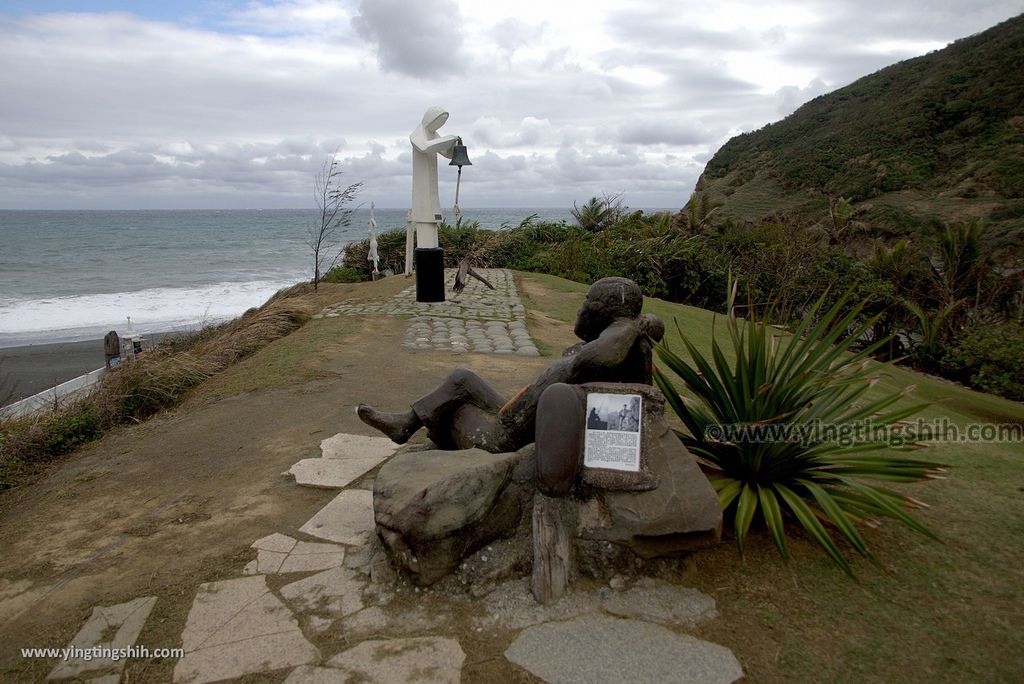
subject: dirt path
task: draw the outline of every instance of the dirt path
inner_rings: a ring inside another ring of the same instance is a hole
[[[95,606],[122,602],[145,593],[161,596],[140,641],[155,647],[175,646],[198,583],[233,577],[255,554],[249,547],[254,540],[277,531],[295,530],[334,496],[334,492],[298,487],[280,474],[301,458],[319,455],[319,441],[338,432],[372,434],[355,416],[354,406],[363,401],[399,409],[429,389],[455,365],[468,366],[509,394],[530,380],[550,359],[435,352],[410,352],[400,346],[408,321],[388,316],[346,316],[316,320],[210,382],[181,407],[138,426],[117,430],[70,458],[37,483],[7,497],[0,524],[0,656],[0,673],[13,680],[42,680],[53,662],[20,659],[21,647],[65,646]],[[549,330],[540,334],[540,343],[557,344],[566,332],[551,335]],[[378,290],[386,297],[397,284],[381,281]],[[250,386],[261,388],[231,395]],[[278,374],[267,378],[268,367]]]

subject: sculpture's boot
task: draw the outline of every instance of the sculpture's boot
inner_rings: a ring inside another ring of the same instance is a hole
[[[361,404],[357,408],[357,414],[364,423],[382,432],[396,443],[404,445],[423,424],[417,415],[412,411],[401,413],[387,413],[381,412],[367,405]]]

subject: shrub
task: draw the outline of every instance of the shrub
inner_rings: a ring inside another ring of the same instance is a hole
[[[93,440],[103,432],[102,419],[93,403],[86,401],[82,401],[71,405],[67,410],[55,413],[50,418],[44,430],[44,436],[42,446],[45,453],[50,456],[57,456],[71,451],[80,446]]]
[[[80,400],[55,405],[51,411],[20,418],[0,418],[0,491],[14,486],[27,475],[35,471],[39,465],[68,452],[99,437],[108,426],[100,410],[90,400]]]
[[[1024,325],[1019,319],[1001,323],[976,324],[961,331],[957,340],[942,361],[942,367],[949,375],[978,389],[1018,401],[1024,401]]]
[[[343,267],[339,266],[333,268],[323,276],[322,281],[329,283],[351,283],[360,282],[366,279],[364,275],[360,270],[350,267]]]
[[[94,403],[87,399],[57,404],[49,411],[18,419],[10,418],[0,419],[0,466],[6,466],[10,457],[17,457],[31,453],[40,462],[68,452],[98,437],[105,427],[103,417]]]
[[[390,269],[394,273],[404,273],[406,230],[402,228],[383,231],[377,235],[379,267],[381,271]],[[370,280],[373,267],[372,262],[367,259],[369,248],[369,239],[364,239],[351,242],[346,245],[343,252],[342,266],[356,270],[363,274],[363,280]]]
[[[793,517],[848,575],[851,569],[825,524],[838,531],[860,555],[872,557],[855,523],[877,516],[892,517],[929,536],[935,535],[903,510],[905,505],[918,505],[917,501],[882,486],[864,484],[861,478],[904,483],[934,477],[941,464],[895,456],[879,450],[894,444],[871,433],[862,440],[853,431],[869,419],[872,428],[892,426],[923,407],[891,408],[906,393],[897,393],[865,401],[865,394],[872,384],[867,358],[882,341],[853,354],[851,350],[874,322],[870,319],[846,334],[862,309],[857,305],[842,314],[849,297],[842,297],[820,317],[821,298],[790,337],[778,335],[769,326],[752,319],[742,321],[734,315],[735,284],[729,294],[727,327],[735,362],[730,362],[716,339],[712,338],[711,362],[679,331],[692,361],[688,363],[662,343],[657,348],[658,357],[697,396],[697,402],[685,402],[662,371],[656,368],[655,381],[690,433],[676,432],[706,470],[725,511],[732,516],[740,552],[753,520],[760,513],[782,557],[787,558],[785,519]]]

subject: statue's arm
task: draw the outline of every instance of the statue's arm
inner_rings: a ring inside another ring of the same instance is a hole
[[[623,319],[617,319],[603,331],[597,339],[583,345],[575,355],[569,358],[573,360],[575,369],[598,367],[609,368],[613,367],[624,362],[638,338],[643,333],[635,320]]]
[[[429,140],[423,140],[416,136],[411,139],[412,144],[418,151],[429,154],[432,153],[438,153],[450,159],[452,153],[452,149],[457,139],[457,136],[450,135],[448,136],[443,136]]]

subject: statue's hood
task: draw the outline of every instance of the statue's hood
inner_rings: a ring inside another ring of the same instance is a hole
[[[431,133],[435,132],[448,120],[449,114],[443,107],[434,105],[428,108],[424,114],[422,120],[422,125],[425,130]]]

